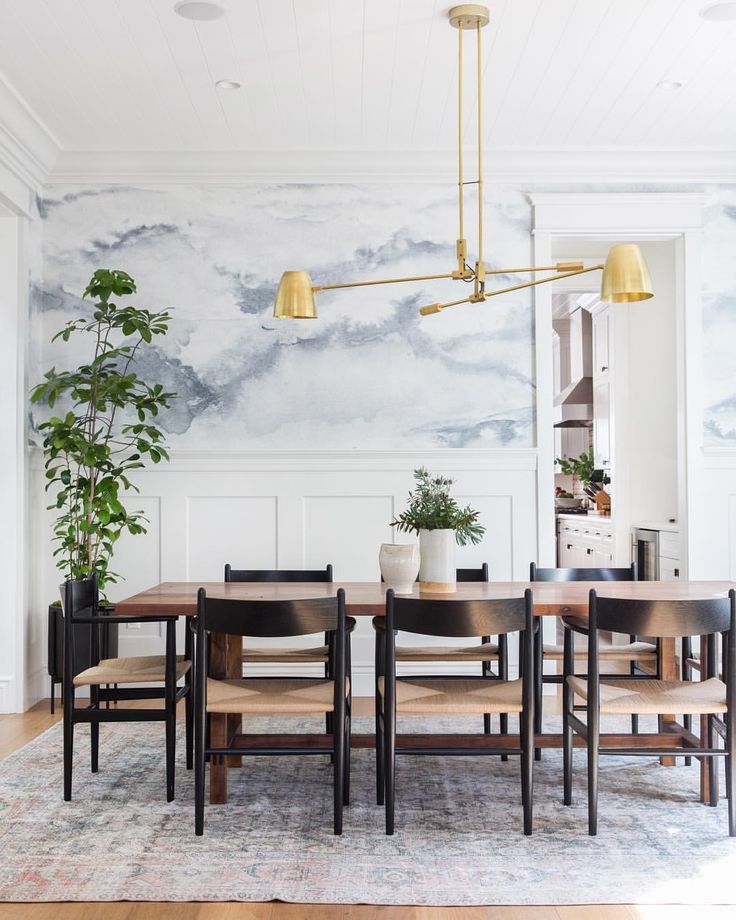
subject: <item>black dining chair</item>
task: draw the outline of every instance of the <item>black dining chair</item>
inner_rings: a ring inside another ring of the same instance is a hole
[[[317,646],[304,648],[299,646],[258,648],[248,646],[243,649],[243,665],[256,663],[271,664],[323,663],[326,678],[330,678],[329,635],[325,634],[324,643]],[[329,563],[324,569],[310,570],[287,570],[283,569],[273,570],[233,569],[230,564],[226,564],[224,570],[224,582],[287,583],[333,583],[333,566]],[[351,654],[351,638],[356,626],[356,618],[345,616],[347,642],[346,666],[348,679],[352,679]],[[326,729],[329,734],[332,730],[332,714],[326,714]]]
[[[533,602],[531,590],[527,589],[523,597],[486,600],[446,600],[399,597],[389,588],[386,597],[386,624],[383,632],[385,673],[378,683],[379,715],[376,743],[377,757],[377,784],[384,792],[387,835],[394,834],[395,790],[395,759],[398,754],[471,755],[518,755],[520,759],[524,834],[532,834],[534,669],[533,654]],[[519,632],[524,664],[523,678],[515,680],[488,680],[483,677],[396,677],[396,631],[446,638],[498,636]],[[471,746],[451,735],[430,743],[426,735],[397,737],[396,721],[398,716],[413,715],[484,714],[504,712],[520,714],[520,742],[518,748],[500,742],[500,735],[478,735]]]
[[[487,679],[504,680],[508,679],[508,648],[506,635],[498,637],[498,641],[494,643],[491,636],[482,636],[479,643],[468,646],[442,646],[412,645],[396,646],[396,662],[479,662],[481,666],[481,675]],[[372,620],[376,635],[374,668],[376,685],[384,673],[382,660],[384,617],[377,617]],[[479,568],[456,568],[456,582],[489,582],[489,563],[483,563]],[[500,732],[504,734],[508,733],[508,713],[499,714]],[[491,714],[484,714],[484,733],[491,734]],[[378,692],[376,688],[375,693],[375,718],[377,732],[379,719]],[[382,789],[377,786],[377,804],[383,805]],[[493,664],[497,662],[497,672],[493,670]],[[504,754],[501,759],[506,761],[508,757]]]
[[[195,653],[195,834],[201,836],[204,830],[205,758],[232,755],[330,754],[333,762],[333,833],[341,835],[343,807],[349,800],[350,744],[350,719],[349,682],[346,672],[345,595],[341,587],[334,597],[276,601],[210,598],[202,587],[198,592],[197,627]],[[207,638],[212,633],[254,638],[293,638],[312,634],[326,631],[329,635],[330,678],[249,677],[230,680],[212,679],[208,673]],[[206,741],[205,724],[207,715],[222,714],[288,716],[320,715],[332,713],[334,729],[332,735],[302,736],[285,735],[283,746],[272,735],[246,735],[235,738],[229,745],[216,747]]]
[[[64,588],[64,690],[63,717],[64,801],[70,801],[72,796],[72,777],[74,726],[79,723],[89,723],[91,740],[91,772],[98,773],[99,727],[102,722],[165,722],[167,802],[174,800],[175,772],[176,709],[180,699],[185,699],[186,719],[186,760],[188,769],[192,768],[193,712],[191,669],[191,635],[188,629],[184,658],[176,655],[176,617],[158,617],[117,615],[99,611],[97,576],[86,580],[66,581]],[[166,624],[165,654],[160,656],[126,657],[100,660],[100,632],[112,624],[142,623],[161,622]],[[82,626],[88,626],[91,666],[75,674],[76,641]],[[163,699],[163,708],[102,708],[101,703],[144,700]],[[75,688],[89,686],[90,702],[86,707],[75,707]],[[142,685],[135,687],[120,686],[131,684]],[[154,688],[150,684],[164,684]],[[183,678],[183,686],[177,684]]]
[[[602,640],[600,650],[601,661],[620,663],[629,663],[630,675],[639,674],[659,680],[659,644],[638,640],[637,636],[631,635],[628,643],[616,644]],[[613,581],[617,582],[636,581],[636,566],[592,568],[542,568],[531,562],[530,567],[530,582],[567,582],[571,581],[594,582]],[[535,687],[535,732],[540,733],[542,729],[543,707],[543,684],[561,684],[564,677],[560,674],[544,674],[544,661],[562,662],[563,646],[556,643],[544,643],[542,632],[543,623],[540,622],[536,643],[535,659],[537,668]],[[631,715],[632,732],[638,731],[638,716]],[[584,657],[584,651],[576,651],[576,657]],[[535,756],[539,759],[542,751],[536,748]],[[584,635],[584,627],[581,623],[580,633]],[[648,670],[643,670],[642,665],[648,665]]]
[[[631,676],[600,675],[601,631],[671,638],[706,636],[705,648],[709,673],[716,674],[717,639],[735,634],[736,626],[736,592],[732,589],[725,598],[671,601],[656,601],[599,597],[594,589],[590,591],[587,627],[588,678],[574,675],[574,632],[580,631],[576,624],[566,622],[564,646],[563,722],[564,804],[572,804],[573,737],[576,732],[585,740],[587,752],[589,835],[597,835],[598,785],[599,759],[600,755],[700,757],[708,758],[711,806],[717,805],[717,757],[725,757],[727,778],[729,835],[736,836],[736,799],[734,795],[736,775],[736,643],[729,641],[725,682],[716,677],[697,682],[685,680],[655,681],[632,680]],[[605,736],[600,731],[600,715],[632,715],[657,715],[659,728],[656,738],[642,734]],[[696,739],[678,722],[663,723],[663,717],[674,712],[707,717],[707,739]],[[586,714],[585,722],[574,713],[582,708]],[[723,740],[726,749],[717,747],[717,736]],[[583,701],[583,706],[575,706],[575,698]]]

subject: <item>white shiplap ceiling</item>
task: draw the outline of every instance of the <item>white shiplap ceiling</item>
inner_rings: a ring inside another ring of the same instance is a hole
[[[343,148],[403,149],[451,149],[455,142],[456,32],[447,25],[445,0],[220,0],[226,16],[214,22],[192,23],[174,14],[174,0],[0,0],[0,73],[65,150],[233,151]],[[486,143],[491,147],[736,147],[736,23],[708,23],[697,14],[708,0],[491,0],[491,24],[483,31]],[[217,79],[235,79],[243,85],[239,92],[217,90]],[[682,90],[667,92],[655,86],[661,80],[683,81]],[[473,136],[473,110],[468,105],[468,138]],[[472,64],[472,45],[468,42],[466,58]]]

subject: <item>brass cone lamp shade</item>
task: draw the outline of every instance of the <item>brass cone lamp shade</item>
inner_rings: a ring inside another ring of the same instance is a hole
[[[306,319],[317,319],[317,310],[312,282],[309,274],[304,271],[285,271],[282,276],[277,290],[274,308],[274,317],[281,318]]]
[[[627,243],[612,246],[607,256],[603,272],[601,290],[601,300],[610,303],[624,303],[640,301],[651,298],[654,293],[650,275],[646,262],[640,248],[635,244]]]

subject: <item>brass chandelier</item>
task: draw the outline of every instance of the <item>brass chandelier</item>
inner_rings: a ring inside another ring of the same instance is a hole
[[[559,262],[554,265],[516,268],[489,268],[484,261],[483,246],[483,218],[482,85],[481,72],[482,50],[481,29],[489,23],[489,8],[479,4],[462,4],[449,10],[449,24],[458,30],[458,204],[459,230],[456,246],[457,268],[446,273],[325,285],[313,284],[307,271],[287,271],[283,273],[277,291],[273,315],[278,318],[317,319],[315,293],[321,291],[395,283],[451,279],[474,284],[470,296],[444,303],[435,303],[419,309],[420,315],[430,315],[460,304],[485,302],[491,297],[565,278],[602,270],[601,300],[612,303],[623,303],[644,300],[653,296],[652,284],[645,260],[638,246],[630,243],[616,244],[609,250],[605,263],[587,266],[582,262]],[[463,38],[466,31],[475,31],[477,44],[477,178],[465,182],[463,168]],[[464,233],[464,185],[477,185],[477,257],[472,268],[467,259],[468,248]],[[555,274],[498,289],[486,290],[488,279],[493,276],[533,273],[549,270]]]

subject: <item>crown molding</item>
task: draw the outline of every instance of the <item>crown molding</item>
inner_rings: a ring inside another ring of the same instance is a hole
[[[50,130],[32,110],[7,80],[0,74],[0,164],[31,192],[38,192],[45,182],[61,150],[60,143]]]
[[[49,184],[184,184],[188,183],[230,185],[268,182],[299,183],[309,182],[332,183],[377,181],[425,182],[455,179],[457,152],[447,149],[389,150],[357,149],[299,149],[222,151],[101,151],[62,150],[46,178]],[[619,185],[636,183],[675,184],[736,183],[736,148],[522,148],[494,147],[487,154],[487,182],[561,183]]]

